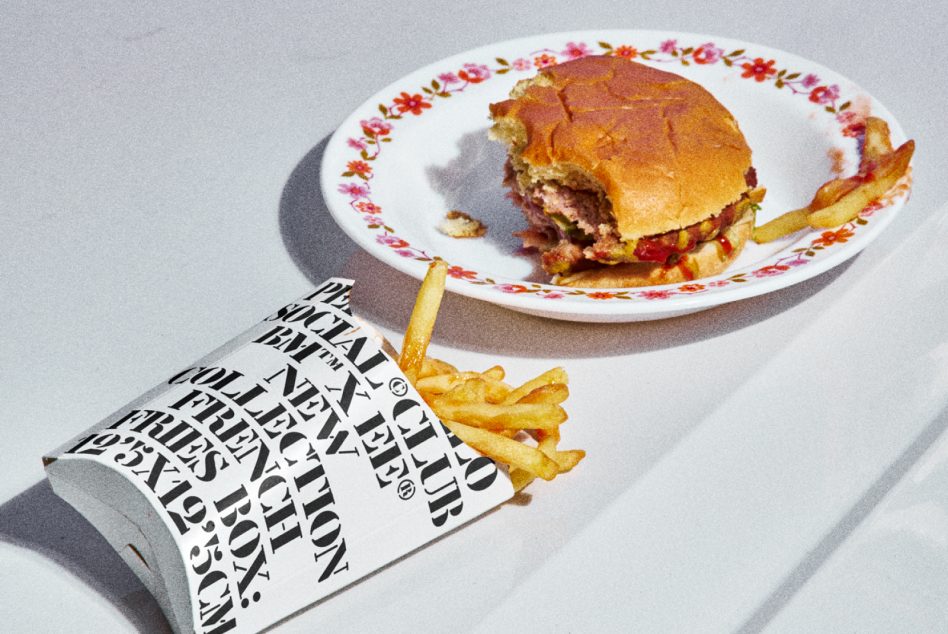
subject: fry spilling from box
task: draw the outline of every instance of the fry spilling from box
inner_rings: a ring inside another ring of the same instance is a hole
[[[464,443],[442,425],[374,333],[352,316],[348,303],[352,281],[333,278],[302,299],[280,309],[262,323],[59,448],[44,459],[51,487],[95,525],[155,596],[175,631],[212,633],[256,631],[294,613],[509,499],[515,492],[506,471]]]

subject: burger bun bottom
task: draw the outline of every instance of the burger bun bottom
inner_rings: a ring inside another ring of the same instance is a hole
[[[754,223],[754,213],[746,213],[742,219],[725,230],[724,235],[733,248],[730,253],[725,254],[724,249],[718,240],[714,239],[704,242],[686,255],[687,261],[685,266],[636,262],[601,267],[554,278],[555,284],[573,287],[602,288],[623,288],[685,283],[716,275],[724,271],[740,254],[751,235]]]

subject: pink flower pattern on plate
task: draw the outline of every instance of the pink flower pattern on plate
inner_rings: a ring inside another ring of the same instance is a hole
[[[716,47],[713,42],[708,42],[697,47],[692,54],[694,61],[699,64],[714,64],[720,60],[724,53],[723,49]]]
[[[355,183],[344,183],[339,185],[338,190],[340,193],[347,194],[354,199],[364,198],[369,195],[369,188],[364,185],[359,185]]]
[[[565,49],[560,53],[565,57],[571,59],[578,59],[592,54],[593,52],[585,43],[581,42],[577,43],[573,42],[567,42]]]
[[[515,294],[528,292],[529,290],[526,286],[519,284],[512,284],[508,283],[506,284],[500,284],[495,286],[494,288],[502,292]]]
[[[809,96],[809,100],[814,103],[821,104],[829,104],[838,99],[840,94],[838,85],[834,85],[827,86],[818,86],[811,91]]]
[[[766,277],[770,277],[782,274],[790,268],[783,264],[774,264],[765,266],[753,271],[753,276],[759,278]]]
[[[376,214],[381,213],[382,210],[381,207],[370,201],[363,201],[355,202],[355,208],[359,211],[363,213]]]
[[[641,291],[638,294],[639,297],[650,300],[666,299],[672,296],[673,292],[672,290],[656,289]]]
[[[378,117],[374,117],[369,119],[360,121],[360,125],[364,133],[371,136],[386,136],[392,131],[392,125]]]
[[[463,69],[458,72],[458,78],[464,81],[475,84],[485,81],[491,77],[491,72],[487,66],[482,64],[474,64],[468,63],[463,65]]]
[[[406,241],[396,236],[389,234],[381,234],[376,237],[376,241],[383,245],[395,248],[401,248],[409,245]]]
[[[686,284],[679,287],[678,286],[678,290],[685,293],[694,293],[702,291],[706,288],[703,284],[695,283],[690,284]]]
[[[477,273],[475,271],[467,270],[462,267],[454,265],[448,268],[447,275],[456,279],[473,279],[477,277]]]
[[[557,64],[557,60],[555,56],[550,55],[546,53],[542,53],[542,54],[535,57],[533,61],[534,65],[538,68],[543,68],[551,66]]]

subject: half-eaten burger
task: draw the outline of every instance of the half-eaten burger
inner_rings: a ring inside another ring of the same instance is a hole
[[[541,70],[536,77],[517,83],[507,100],[489,106],[494,123],[490,135],[509,146],[504,178],[513,201],[522,209],[530,227],[518,234],[525,247],[540,250],[542,266],[559,285],[598,287],[619,287],[677,283],[718,274],[736,259],[752,231],[755,211],[765,192],[757,184],[749,148],[732,114],[704,88],[679,76],[617,57],[590,56]]]

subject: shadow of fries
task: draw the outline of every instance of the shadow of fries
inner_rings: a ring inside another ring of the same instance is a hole
[[[519,313],[485,302],[450,293],[444,297],[433,339],[434,343],[476,352],[539,358],[582,358],[626,355],[691,344],[733,332],[771,318],[817,294],[840,277],[851,261],[824,274],[776,292],[672,319],[620,324],[584,324],[546,319]],[[319,176],[324,151],[328,143],[328,137],[319,142],[297,165],[284,188],[279,211],[281,234],[289,254],[299,269],[315,284],[331,276],[340,275],[356,279],[351,305],[357,313],[385,328],[401,333],[407,324],[419,285],[418,281],[387,266],[357,247],[334,222],[320,191]]]
[[[0,541],[33,551],[47,558],[76,577],[116,607],[139,632],[156,633],[170,633],[171,629],[155,599],[103,537],[86,519],[55,494],[45,479],[0,505]]]

